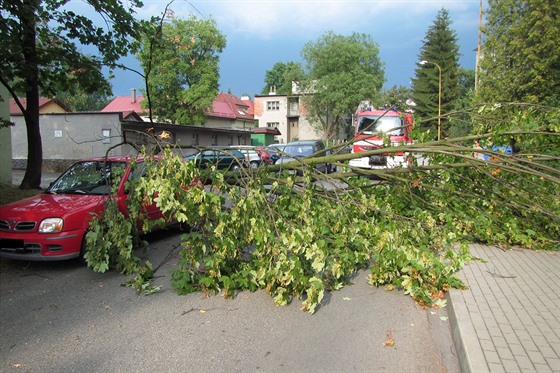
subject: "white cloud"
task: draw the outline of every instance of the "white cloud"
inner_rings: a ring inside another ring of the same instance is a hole
[[[331,29],[338,33],[345,33],[367,29],[375,30],[381,27],[386,28],[391,24],[391,32],[398,32],[399,28],[408,29],[419,23],[424,25],[435,19],[438,11],[443,7],[449,10],[452,14],[461,15],[466,11],[477,7],[478,0],[457,1],[443,0],[385,0],[381,1],[363,0],[202,0],[188,1],[174,1],[173,8],[196,8],[205,16],[212,16],[217,22],[219,28],[227,33],[247,33],[254,38],[267,39],[289,35],[296,36],[314,36]],[[153,1],[146,0],[147,5]]]

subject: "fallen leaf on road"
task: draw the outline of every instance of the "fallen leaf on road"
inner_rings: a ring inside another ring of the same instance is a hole
[[[348,301],[352,299],[348,297],[343,297],[343,301],[344,300]]]
[[[395,341],[392,337],[392,333],[393,329],[391,328],[389,329],[387,329],[386,336],[387,334],[387,338],[383,344],[386,347],[393,347],[395,343]]]
[[[394,339],[390,337],[391,338],[387,338],[386,341],[382,344],[387,347],[391,347],[394,346],[395,342],[395,340]]]

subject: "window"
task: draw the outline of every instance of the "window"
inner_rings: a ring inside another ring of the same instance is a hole
[[[103,129],[102,132],[102,143],[107,144],[109,144],[110,143],[111,131],[110,129]]]
[[[199,145],[199,134],[195,133],[194,132],[193,137],[192,144],[195,145]]]
[[[267,110],[278,110],[280,109],[280,105],[279,101],[267,101]]]
[[[278,128],[279,126],[279,122],[267,122],[267,127],[270,128]]]
[[[218,135],[213,135],[211,136],[212,140],[210,141],[212,141],[211,145],[215,146],[218,145]]]
[[[297,112],[299,108],[299,104],[297,100],[292,100],[290,103],[290,110],[296,112]]]

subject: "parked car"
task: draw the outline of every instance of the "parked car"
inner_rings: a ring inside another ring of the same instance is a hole
[[[295,161],[302,158],[313,156],[318,157],[326,155],[326,150],[324,144],[321,140],[305,140],[299,141],[290,142],[286,144],[281,157],[277,160],[276,164],[284,164]],[[315,165],[315,170],[326,173],[330,170],[327,163],[319,163]],[[300,169],[297,173],[301,174],[303,173]]]
[[[271,160],[271,164],[275,164],[276,162],[281,156],[286,144],[271,144],[266,147],[266,149],[270,156]]]
[[[113,196],[120,211],[127,215],[127,181],[139,178],[145,173],[145,163],[138,157],[133,163],[131,157],[123,156],[115,156],[106,158],[92,158],[80,161],[74,164],[57,178],[43,193],[27,199],[0,206],[0,257],[5,258],[32,261],[40,261],[63,260],[75,258],[83,258],[85,251],[85,237],[91,219],[102,212],[111,192],[113,181],[117,183],[117,193]],[[154,220],[164,217],[155,204],[146,205],[145,213],[149,219]],[[113,180],[118,176],[120,180]]]
[[[231,147],[237,149],[243,153],[246,161],[251,168],[256,168],[270,163],[270,157],[268,153],[264,151],[264,149],[253,146],[247,145],[240,145],[236,146]]]
[[[203,168],[208,168],[214,165],[220,170],[228,170],[237,171],[244,167],[247,167],[248,164],[245,159],[245,155],[239,150],[227,147],[211,147],[213,148],[204,149],[194,154],[184,157],[184,160],[195,162],[198,167]]]

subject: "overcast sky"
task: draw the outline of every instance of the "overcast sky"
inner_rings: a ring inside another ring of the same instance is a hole
[[[353,0],[176,0],[170,5],[176,17],[185,18],[191,13],[199,17],[215,19],[218,29],[227,37],[227,45],[220,57],[220,90],[224,92],[230,91],[239,96],[243,94],[259,94],[264,86],[265,72],[271,69],[276,62],[302,61],[300,53],[306,43],[315,41],[328,30],[341,35],[349,35],[353,32],[369,34],[379,45],[380,57],[385,64],[386,89],[396,85],[410,86],[410,80],[414,75],[420,49],[429,27],[433,24],[439,10],[443,8],[448,9],[452,22],[451,27],[456,33],[461,52],[460,65],[466,68],[475,68],[480,0],[395,0],[387,1]],[[115,71],[116,78],[112,80],[114,95],[128,95],[131,88],[142,89],[142,80],[130,72]],[[144,7],[138,11],[138,17],[161,16],[168,0],[144,0]]]

